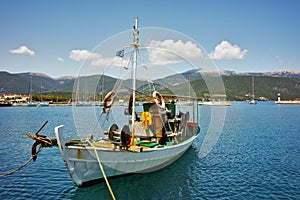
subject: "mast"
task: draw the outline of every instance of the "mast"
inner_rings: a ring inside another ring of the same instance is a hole
[[[132,78],[132,90],[133,95],[132,110],[132,136],[130,145],[134,145],[134,124],[136,116],[135,115],[135,106],[136,98],[135,100],[136,90],[136,76],[137,62],[137,58],[139,43],[139,39],[138,22],[138,15],[135,20],[135,26],[132,28],[134,29],[133,36],[134,37],[133,44],[133,61]]]
[[[104,86],[104,68],[103,70],[102,79],[101,91],[101,95],[100,99],[101,97],[100,101],[102,102],[104,98],[104,88],[103,90]]]
[[[40,94],[40,102],[42,102],[42,86],[43,88],[42,83],[42,79],[41,81]]]
[[[253,102],[255,98],[254,89],[254,76],[252,76],[252,98]]]
[[[30,79],[29,92],[29,101],[32,102],[32,76],[30,73]]]

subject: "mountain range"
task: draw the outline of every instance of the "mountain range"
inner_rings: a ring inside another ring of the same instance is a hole
[[[300,78],[300,71],[292,70],[281,70],[269,72],[239,72],[228,70],[219,70],[207,69],[197,68],[199,69],[195,69],[184,72],[183,74],[193,74],[197,72],[198,73],[203,74],[207,74],[211,75],[214,74],[224,76],[261,76],[278,77],[285,78],[283,77],[290,78]]]
[[[246,100],[251,93],[252,89],[252,77],[255,77],[255,88],[256,97],[263,97],[271,100],[275,100],[277,96],[277,93],[281,93],[283,99],[294,99],[300,97],[300,71],[285,70],[269,72],[256,72],[243,73],[227,70],[209,70],[200,68],[184,72],[181,74],[176,74],[154,81],[158,84],[162,82],[166,83],[166,81],[171,88],[182,84],[179,77],[185,76],[187,80],[190,80],[199,98],[203,98],[208,91],[205,83],[201,76],[210,75],[208,76],[220,75],[222,76],[227,95],[227,100]],[[5,71],[0,71],[0,89],[2,93],[27,94],[31,91],[31,93],[52,93],[57,92],[66,93],[72,93],[74,84],[76,80],[76,77],[68,76],[57,78],[53,78],[41,73],[34,73],[30,72],[24,73],[17,73],[13,74]],[[105,86],[109,85],[108,88],[112,89],[114,84],[118,80],[111,77],[105,77]],[[81,77],[79,78],[95,81],[99,81],[102,75],[93,75],[88,77]],[[202,75],[195,75],[200,73]]]

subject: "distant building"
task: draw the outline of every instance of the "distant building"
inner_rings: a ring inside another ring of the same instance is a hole
[[[24,103],[28,102],[29,98],[29,95],[15,94],[4,94],[2,97],[2,98],[4,101],[8,101],[14,103]]]

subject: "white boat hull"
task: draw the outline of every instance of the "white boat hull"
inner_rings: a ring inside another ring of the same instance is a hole
[[[99,147],[95,147],[99,156],[107,177],[117,176],[134,173],[142,173],[154,171],[162,168],[170,164],[179,158],[191,145],[193,141],[198,135],[195,135],[180,144],[162,148],[156,148],[146,149],[142,152],[134,152],[115,150],[110,150]],[[55,132],[58,143],[58,145],[67,168],[72,179],[75,184],[80,187],[104,178],[101,171],[95,154],[94,147],[65,146],[64,144],[68,141],[63,137],[62,130],[62,126],[55,127]]]
[[[198,105],[203,106],[231,106],[231,102],[227,101],[205,101],[203,102],[199,102]]]
[[[253,100],[249,101],[249,105],[250,104],[254,105],[257,104],[257,101]]]

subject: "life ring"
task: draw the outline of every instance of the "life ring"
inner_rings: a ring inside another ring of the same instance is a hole
[[[155,102],[157,106],[163,109],[165,109],[165,103],[164,99],[160,93],[156,91],[154,91],[152,96],[153,96]]]
[[[104,108],[107,109],[111,107],[113,105],[114,101],[114,97],[115,93],[111,91],[105,96],[104,100],[103,105],[104,103]],[[110,103],[107,102],[110,101]]]

